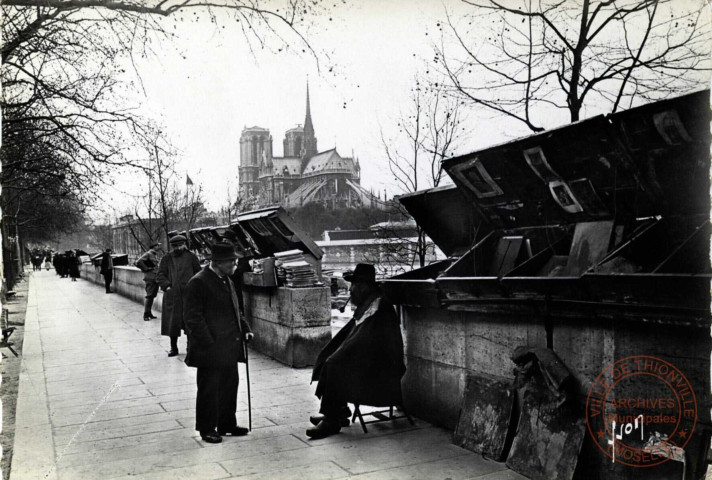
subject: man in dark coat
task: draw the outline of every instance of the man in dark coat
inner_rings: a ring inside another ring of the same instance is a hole
[[[313,416],[309,419],[316,426],[307,430],[306,435],[317,440],[339,432],[349,414],[347,403],[375,406],[401,405],[402,401],[400,382],[405,370],[403,358],[403,344],[398,318],[393,307],[381,294],[375,280],[375,270],[372,265],[358,264],[354,272],[346,272],[344,279],[350,282],[351,302],[356,308],[353,317],[324,348],[317,358],[311,380],[318,380],[316,394],[321,400],[320,415]]]
[[[183,303],[184,289],[188,282],[200,269],[200,263],[196,255],[188,250],[186,237],[179,235],[175,235],[170,240],[170,244],[173,249],[170,253],[163,256],[159,264],[156,281],[164,293],[163,296],[161,322],[161,334],[170,337],[171,348],[167,356],[172,357],[179,355],[177,341],[184,327],[183,318]]]
[[[239,380],[237,362],[246,360],[243,342],[249,342],[253,337],[249,327],[240,314],[237,295],[230,277],[236,270],[235,260],[237,256],[232,245],[228,243],[219,243],[213,246],[211,253],[211,262],[189,281],[185,289],[184,304],[184,315],[188,340],[188,351],[185,362],[189,366],[197,368],[196,428],[205,442],[212,443],[221,443],[221,435],[246,435],[249,429],[237,425],[236,418],[237,393]]]
[[[74,282],[80,276],[79,269],[79,259],[74,251],[67,251],[66,254],[67,269],[70,277]]]
[[[110,286],[113,280],[113,261],[111,255],[112,250],[108,247],[102,255],[101,259],[100,274],[104,276],[105,288],[107,294],[112,293]]]
[[[152,306],[155,298],[158,292],[158,285],[156,281],[158,266],[159,264],[158,255],[161,250],[160,244],[155,242],[150,245],[148,250],[136,261],[136,265],[144,274],[143,281],[144,279],[146,294],[144,304],[144,321],[148,321],[157,317],[152,314]]]

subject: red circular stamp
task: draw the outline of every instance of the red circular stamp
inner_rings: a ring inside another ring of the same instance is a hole
[[[682,372],[668,361],[650,356],[638,355],[621,359],[608,366],[598,375],[589,389],[586,405],[586,419],[589,432],[598,448],[614,462],[633,467],[652,467],[671,460],[683,460],[684,448],[692,436],[697,420],[697,401],[691,384]]]

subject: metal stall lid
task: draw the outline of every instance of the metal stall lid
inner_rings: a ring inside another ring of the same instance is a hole
[[[292,250],[302,250],[305,254],[309,254],[319,261],[323,256],[323,252],[309,236],[288,214],[281,206],[274,206],[248,212],[239,215],[236,222],[249,236],[257,248],[258,258],[262,258],[272,256],[276,253]]]
[[[649,104],[607,116],[599,116],[472,153],[446,160],[443,166],[472,204],[500,235],[520,234],[528,237],[535,227],[568,228],[571,241],[562,247],[553,237],[549,245],[532,245],[533,258],[497,279],[503,296],[512,298],[552,296],[571,300],[591,297],[592,293],[580,279],[637,233],[643,218],[695,217],[709,212],[709,89],[676,98]],[[659,243],[666,262],[645,273],[652,276],[667,273],[695,275],[704,283],[709,268],[694,268],[695,258],[706,265],[708,246],[695,231],[709,228],[697,222],[689,229],[682,223],[681,242]],[[481,281],[492,282],[491,277],[479,279],[475,260],[469,273],[463,260],[437,278],[443,294],[459,301],[477,301],[482,294],[498,295],[494,285],[478,286]],[[624,275],[630,272],[612,271],[611,275]],[[546,268],[557,261],[561,264],[555,268]],[[630,276],[632,282],[640,280],[639,276]]]
[[[481,238],[491,231],[489,224],[478,216],[471,203],[455,185],[448,185],[407,194],[397,197],[399,201],[433,242],[450,258],[387,279],[382,282],[383,293],[396,305],[438,306],[439,302],[434,280],[461,255],[465,253]]]

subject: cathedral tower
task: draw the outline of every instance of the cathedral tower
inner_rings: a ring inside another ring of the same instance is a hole
[[[259,189],[259,179],[258,181],[260,167],[268,158],[271,162],[272,156],[272,139],[269,130],[256,126],[249,128],[244,128],[240,138],[240,154],[239,181],[240,191],[247,194],[256,195]]]

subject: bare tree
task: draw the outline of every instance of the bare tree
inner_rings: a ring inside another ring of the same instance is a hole
[[[381,141],[387,158],[390,171],[402,194],[439,186],[443,178],[442,161],[453,154],[464,138],[463,118],[460,102],[445,94],[442,82],[428,83],[416,77],[407,110],[402,112],[397,123],[397,132],[389,136],[381,129]],[[379,229],[378,235],[383,238],[394,238],[399,240],[386,242],[378,247],[380,261],[388,264],[391,270],[397,265],[409,262],[408,268],[412,269],[416,264],[421,267],[425,265],[427,256],[432,254],[433,248],[420,226],[414,225],[410,228],[403,228],[402,224],[397,223],[395,228],[387,223]],[[393,218],[409,218],[408,214],[398,202],[390,202]]]
[[[257,207],[258,202],[258,198],[245,192],[241,192],[239,188],[232,189],[230,182],[228,182],[226,197],[226,202],[218,211],[219,216],[223,218],[227,224],[232,224],[240,213],[251,210]]]
[[[207,213],[202,185],[194,185],[186,183],[185,189],[180,188],[179,176],[176,170],[176,153],[169,144],[165,143],[159,134],[153,141],[149,163],[145,169],[146,181],[136,192],[133,205],[119,216],[124,217],[130,216],[130,220],[123,225],[142,250],[146,250],[150,243],[157,241],[165,241],[168,248],[168,232],[175,230],[185,231],[196,227],[199,220]]]
[[[90,242],[91,246],[101,251],[112,246],[113,242],[113,227],[108,223],[96,223],[92,225],[89,225],[90,237]]]
[[[522,123],[532,131],[540,131],[551,125],[549,119],[558,119],[552,112],[565,111],[572,122],[581,119],[587,105],[599,113],[611,113],[640,99],[655,100],[706,87],[709,80],[711,44],[709,7],[704,0],[462,0],[472,8],[471,13],[455,18],[449,16],[441,27],[443,34],[435,50],[435,60],[447,78],[449,90],[455,97]]]

